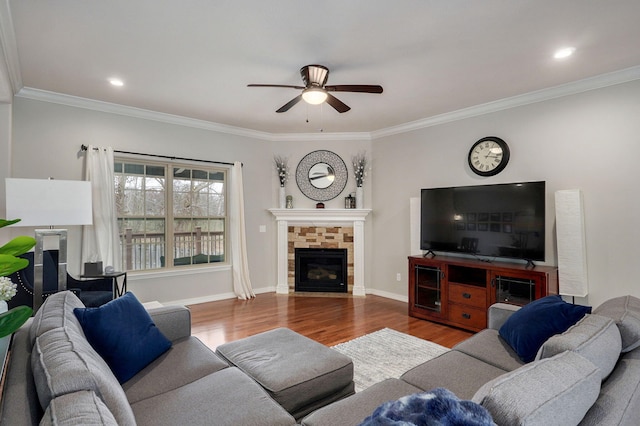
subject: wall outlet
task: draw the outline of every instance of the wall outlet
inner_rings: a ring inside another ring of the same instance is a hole
[[[401,281],[402,277],[401,279],[401,273],[397,273],[396,277],[397,281]]]
[[[259,228],[259,232],[263,233],[266,232],[266,225],[260,225]]]

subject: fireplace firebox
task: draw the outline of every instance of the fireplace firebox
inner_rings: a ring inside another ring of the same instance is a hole
[[[300,292],[348,292],[347,277],[347,249],[303,248],[295,248],[295,291]]]

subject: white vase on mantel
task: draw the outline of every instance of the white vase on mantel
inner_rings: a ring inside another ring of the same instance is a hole
[[[1,300],[0,301],[0,313],[3,313],[8,311],[8,306],[7,301]]]
[[[279,189],[279,208],[284,209],[286,206],[286,197],[285,188],[284,186],[280,186]]]
[[[359,186],[357,187],[356,188],[356,209],[362,209],[364,208],[363,187]]]

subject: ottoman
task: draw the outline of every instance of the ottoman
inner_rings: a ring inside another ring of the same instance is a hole
[[[273,399],[298,420],[310,412],[354,393],[353,372],[353,364],[350,358],[326,346],[286,328],[279,328],[218,346],[215,352],[232,365],[237,367],[263,387]]]

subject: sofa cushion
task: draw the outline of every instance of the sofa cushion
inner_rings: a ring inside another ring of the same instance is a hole
[[[428,361],[404,373],[400,378],[406,382],[423,390],[428,390],[439,387],[447,388],[459,397],[465,399],[470,399],[480,387],[488,381],[504,374],[506,371],[458,351],[452,350]]]
[[[41,421],[39,426],[70,426],[74,425],[97,426],[101,425],[108,426],[117,426],[118,424],[109,410],[96,394],[92,391],[80,391],[64,395],[53,399],[47,408]]]
[[[2,395],[0,399],[0,425],[32,425],[37,424],[42,415],[42,408],[40,404],[35,386],[31,364],[31,355],[33,346],[30,342],[30,322],[32,318],[14,333],[11,338],[7,337],[6,341],[10,341],[10,355],[5,366],[2,390]]]
[[[131,379],[121,385],[124,389],[130,403],[152,397],[195,381],[207,375],[228,367],[227,363],[221,359],[198,339],[194,336],[174,342],[172,348],[153,361]]]
[[[31,324],[29,337],[32,347],[35,342],[35,339],[42,334],[55,328],[64,327],[70,327],[82,335],[83,335],[82,327],[73,313],[73,308],[84,308],[85,306],[73,292],[69,291],[64,291],[50,295],[38,310],[34,316]]]
[[[607,380],[603,382],[599,397],[595,403],[589,410],[580,425],[587,426],[620,425],[633,426],[638,425],[638,413],[640,413],[640,387],[638,381],[640,374],[640,347],[622,355],[616,367]]]
[[[622,339],[622,352],[628,352],[640,346],[640,299],[632,296],[624,296],[608,300],[593,311],[597,314],[608,317],[614,320],[619,329]]]
[[[505,340],[500,337],[498,331],[494,329],[486,329],[479,332],[462,342],[453,347],[454,350],[464,353],[503,370],[507,371],[511,371],[520,367],[524,364],[517,354]]]
[[[574,352],[567,351],[553,357],[540,360],[529,364],[486,383],[473,397],[473,401],[481,404],[490,412],[495,422],[500,425],[577,425],[597,399],[600,390],[601,376],[597,367],[587,360]]]
[[[249,426],[292,426],[296,424],[296,420],[279,405],[252,379],[235,367],[230,367],[209,375],[189,384],[168,392],[131,404],[139,426],[184,425]]]
[[[358,425],[360,422],[373,412],[377,406],[387,401],[397,399],[403,396],[419,392],[422,390],[399,379],[391,378],[375,384],[355,394],[326,406],[315,411],[304,418],[301,422],[302,426],[318,426],[329,425],[352,426]]]
[[[609,318],[597,315],[587,315],[564,333],[553,336],[546,341],[538,352],[536,359],[548,358],[568,350],[574,351],[590,361],[599,368],[603,381],[613,370],[620,355],[621,347],[621,340],[619,331],[614,322]]]
[[[91,390],[98,394],[114,416],[118,424],[135,424],[135,419],[123,389],[105,362],[93,349],[85,338],[71,328],[56,328],[40,335],[36,340],[31,356],[31,365],[39,400],[42,408],[46,409],[55,397],[82,390]]]
[[[88,340],[94,348],[105,360],[121,384],[124,383],[171,347],[171,343],[157,328],[146,310],[133,294],[128,292],[123,296],[99,307],[93,308],[75,308],[74,313],[80,322]]]
[[[554,335],[565,331],[579,320],[586,314],[591,312],[591,307],[570,304],[562,300],[560,296],[555,295],[541,298],[526,305],[511,315],[499,330],[500,335],[515,351],[524,362],[533,361],[539,349],[548,338]]]

